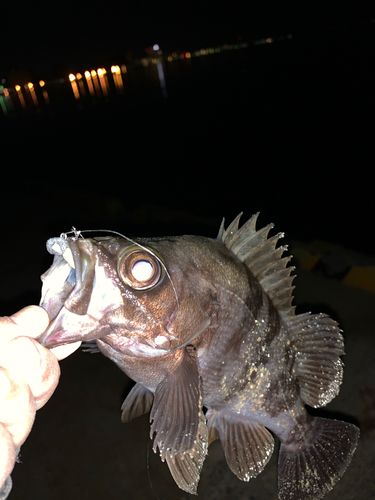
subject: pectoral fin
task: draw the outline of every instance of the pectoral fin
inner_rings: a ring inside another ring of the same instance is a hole
[[[182,457],[178,454],[172,458],[167,453],[166,460],[171,473],[177,485],[183,490],[193,494],[197,494],[197,486],[200,478],[200,474],[207,451],[208,433],[204,415],[205,414],[201,413],[198,433],[198,437],[193,454],[185,453]]]
[[[153,400],[153,396],[152,392],[139,383],[137,383],[131,390],[124,401],[121,407],[122,413],[121,419],[123,423],[128,423],[133,419],[146,413],[150,411],[152,404]]]
[[[223,412],[216,412],[210,409],[206,414],[210,437],[210,442],[218,436],[224,449],[226,460],[231,470],[240,480],[247,481],[256,476],[262,471],[269,460],[272,454],[274,446],[274,439],[268,430],[262,425],[250,420],[242,420],[231,414]]]
[[[151,423],[150,438],[156,433],[153,447],[155,453],[158,446],[161,458],[163,462],[167,456],[173,460],[176,455],[194,454],[196,446],[199,441],[199,433],[206,434],[202,430],[201,415],[202,400],[200,386],[200,381],[196,353],[192,347],[188,346],[183,349],[181,359],[175,368],[164,378],[155,391],[153,407],[150,416]]]

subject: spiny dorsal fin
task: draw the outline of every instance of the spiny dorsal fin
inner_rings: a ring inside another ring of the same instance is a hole
[[[290,275],[295,267],[286,267],[292,256],[282,257],[282,255],[287,248],[287,246],[276,247],[277,241],[285,235],[281,233],[268,238],[268,233],[275,225],[270,224],[256,231],[256,222],[260,212],[258,212],[251,217],[243,226],[239,228],[239,222],[242,212],[238,215],[225,231],[223,219],[217,239],[223,242],[251,271],[280,312],[287,317],[294,317],[294,308],[291,304],[293,300],[292,294],[294,287],[292,283],[295,277]]]

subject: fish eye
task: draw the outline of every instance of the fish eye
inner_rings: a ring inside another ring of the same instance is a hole
[[[130,286],[132,288],[138,290],[145,290],[155,287],[162,279],[164,274],[162,266],[157,257],[152,253],[137,246],[133,245],[125,250],[118,262],[118,273],[123,282]]]

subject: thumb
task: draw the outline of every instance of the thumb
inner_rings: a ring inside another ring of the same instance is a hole
[[[49,317],[47,312],[41,307],[35,305],[31,305],[24,308],[14,314],[10,316],[10,320],[17,325],[22,329],[22,333],[18,330],[18,335],[23,335],[31,337],[38,337],[47,327],[49,323]]]

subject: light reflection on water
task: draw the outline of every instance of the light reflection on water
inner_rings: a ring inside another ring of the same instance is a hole
[[[194,53],[195,60],[189,52],[184,52],[178,56],[174,53],[166,58],[160,57],[151,57],[143,58],[140,63],[128,68],[125,64],[119,65],[113,65],[109,68],[85,69],[80,72],[69,74],[68,78],[49,81],[30,82],[10,88],[4,88],[0,86],[0,106],[2,115],[16,117],[39,113],[52,113],[57,110],[72,109],[72,106],[78,109],[117,99],[124,94],[131,96],[136,93],[138,98],[151,96],[168,99],[168,78],[166,70],[170,76],[178,73],[189,72],[194,64],[199,65],[204,57],[216,57],[211,55],[219,53],[218,49],[206,50]],[[247,46],[235,47],[242,49],[246,48]]]
[[[0,94],[0,108],[5,116],[20,115],[22,110],[29,113],[47,111],[51,101],[56,105],[56,99],[61,100],[60,92],[56,92],[56,86],[66,87],[69,83],[70,93],[65,92],[65,98],[75,99],[81,109],[80,102],[91,98],[91,104],[96,104],[97,100],[123,94],[125,93],[125,80],[128,70],[126,66],[113,65],[108,71],[104,68],[99,68],[91,71],[87,70],[83,73],[69,74],[68,79],[61,79],[57,81],[49,82],[40,81],[34,85],[31,81],[23,86],[17,85],[13,88],[4,88]],[[158,61],[150,67],[134,68],[129,70],[137,74],[132,77],[137,80],[141,78],[152,81],[157,79],[161,95],[167,99],[166,81],[163,62]],[[50,98],[50,93],[54,93],[54,97]],[[143,75],[138,74],[141,70]]]

